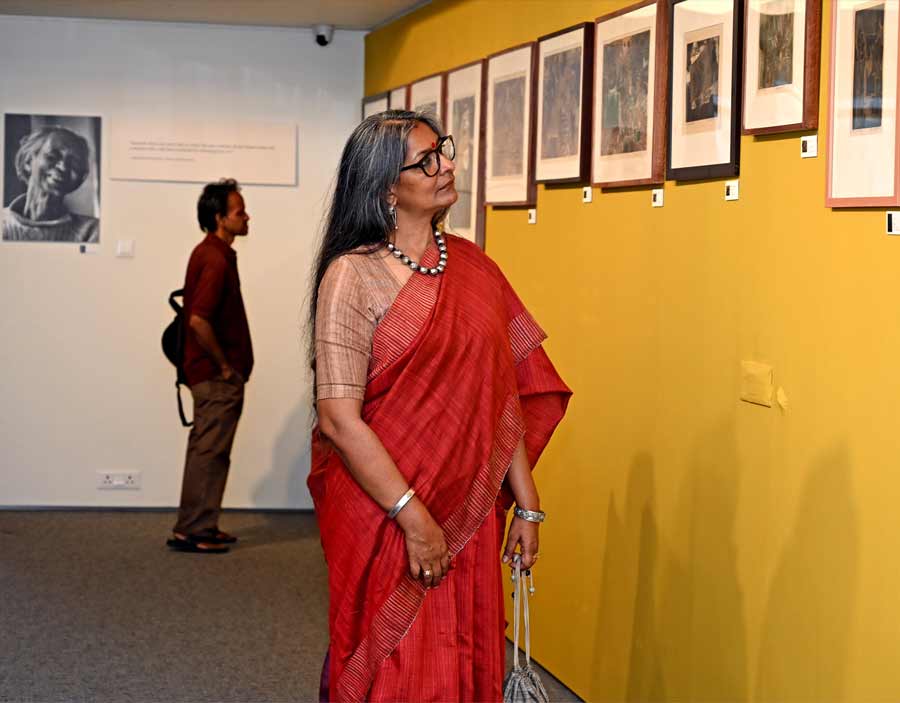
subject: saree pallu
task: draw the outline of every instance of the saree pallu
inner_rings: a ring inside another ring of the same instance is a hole
[[[450,265],[440,277],[412,275],[376,329],[362,415],[442,529],[456,566],[438,588],[430,590],[410,576],[403,532],[358,485],[331,444],[314,429],[309,487],[315,504],[329,575],[329,613],[328,698],[334,701],[398,701],[500,700],[504,663],[502,579],[499,557],[511,497],[503,482],[518,442],[523,438],[532,467],[565,412],[570,393],[540,346],[545,336],[497,268],[475,245],[452,235],[446,237]],[[437,250],[430,248],[421,262],[427,266],[436,266]]]

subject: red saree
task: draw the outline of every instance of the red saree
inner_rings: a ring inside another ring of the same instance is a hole
[[[500,700],[504,665],[502,579],[499,557],[509,501],[502,484],[515,449],[523,435],[532,467],[564,414],[570,393],[540,346],[545,337],[496,266],[475,245],[451,235],[446,237],[450,265],[438,278],[413,274],[376,329],[362,415],[444,532],[455,567],[437,589],[429,590],[410,576],[403,532],[359,487],[331,445],[314,430],[309,487],[315,503],[329,574],[330,608],[329,699],[335,701],[397,701]],[[438,251],[432,246],[423,259],[424,265],[435,266]]]

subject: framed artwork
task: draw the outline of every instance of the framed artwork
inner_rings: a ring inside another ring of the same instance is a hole
[[[475,242],[484,249],[484,209],[483,204],[484,182],[484,161],[483,156],[485,112],[483,108],[484,85],[486,77],[485,62],[481,60],[447,71],[444,114],[446,115],[446,132],[453,135],[456,147],[455,172],[455,183],[459,198],[448,214],[448,226],[451,232]]]
[[[900,204],[900,163],[898,159],[897,109],[898,105],[898,40],[900,36],[900,3],[889,0],[832,0],[831,77],[829,107],[828,159],[826,181],[826,206],[833,207],[895,206]]]
[[[100,241],[101,150],[102,118],[97,116],[22,114],[4,114],[4,150],[3,209],[0,215],[0,230],[3,242],[43,242],[97,245]]]
[[[589,179],[593,92],[593,55],[594,23],[583,23],[542,37],[538,41],[538,74],[537,127],[535,180],[539,182],[572,183],[585,182]]]
[[[819,76],[820,66],[821,0],[747,0],[745,9],[743,134],[765,134],[816,129],[818,124]]]
[[[737,176],[739,172],[741,83],[741,46],[743,17],[742,0],[672,0],[670,15],[669,116],[669,144],[667,166],[667,179],[683,181]]]
[[[370,116],[384,111],[388,109],[388,94],[386,92],[364,98],[362,102],[362,118],[364,119]]]
[[[530,42],[487,57],[485,164],[485,204],[501,206],[533,206],[536,201],[536,187],[534,179],[535,125],[535,81],[537,52],[535,42]]]
[[[394,110],[404,110],[408,109],[408,86],[401,86],[388,91],[388,108]]]
[[[592,178],[593,184],[603,188],[649,185],[665,182],[666,161],[667,86],[669,53],[669,10],[667,0],[643,0],[636,4],[598,18],[596,23],[595,84],[594,100]]]
[[[441,123],[444,124],[444,108],[445,74],[441,73],[421,79],[412,83],[409,90],[409,109],[418,112],[426,112],[436,115]]]

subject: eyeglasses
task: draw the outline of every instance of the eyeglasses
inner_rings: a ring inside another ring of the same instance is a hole
[[[427,152],[420,160],[415,163],[401,167],[400,172],[415,168],[420,168],[427,177],[436,177],[440,170],[440,159],[442,156],[448,160],[453,161],[456,155],[455,144],[451,135],[447,135],[439,138],[434,149]]]

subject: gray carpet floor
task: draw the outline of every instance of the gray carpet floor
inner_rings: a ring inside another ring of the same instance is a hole
[[[226,555],[192,555],[172,552],[164,546],[175,512],[0,511],[0,702],[179,703],[273,703],[317,700],[319,675],[327,643],[327,577],[314,516],[307,513],[227,512],[221,527],[240,535],[240,543]],[[553,702],[580,700],[549,674],[539,670]]]

